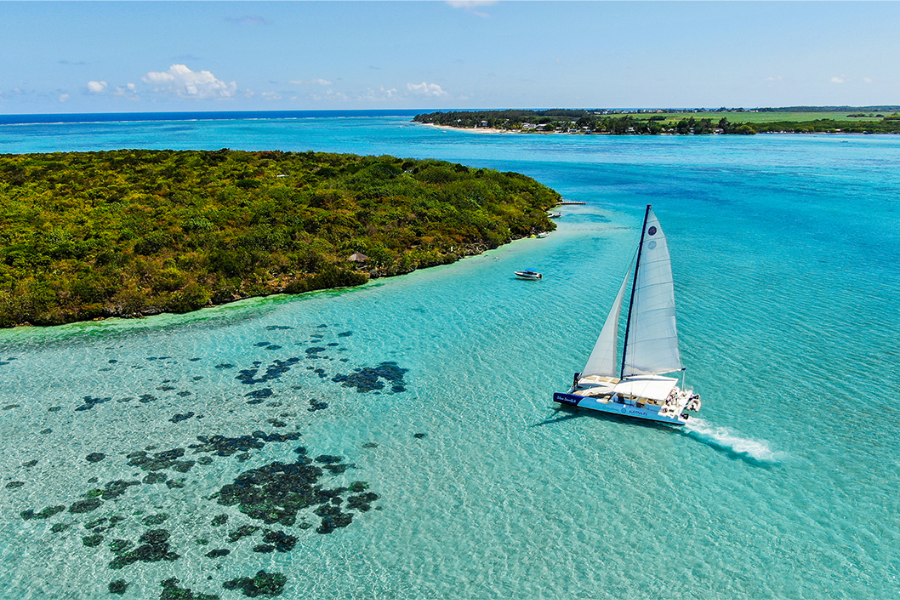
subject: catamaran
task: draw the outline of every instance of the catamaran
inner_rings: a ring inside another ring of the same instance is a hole
[[[570,390],[566,393],[554,393],[553,400],[557,403],[642,419],[678,425],[685,424],[690,416],[684,412],[700,410],[700,395],[684,388],[683,379],[684,368],[679,354],[676,324],[673,278],[667,242],[656,216],[648,204],[645,213],[641,237],[636,255],[621,364],[617,359],[620,312],[631,273],[629,268],[587,363],[581,373],[576,373]],[[682,373],[682,387],[677,378],[663,374]]]

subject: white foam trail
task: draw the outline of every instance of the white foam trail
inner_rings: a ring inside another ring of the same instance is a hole
[[[756,440],[740,436],[726,427],[717,427],[704,420],[693,417],[684,426],[685,430],[690,434],[706,443],[732,452],[760,462],[769,463],[778,463],[784,458],[784,453],[773,451],[765,440]]]

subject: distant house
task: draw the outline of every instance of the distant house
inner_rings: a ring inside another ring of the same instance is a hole
[[[364,263],[368,260],[368,256],[362,253],[356,252],[351,255],[348,260],[359,264]]]

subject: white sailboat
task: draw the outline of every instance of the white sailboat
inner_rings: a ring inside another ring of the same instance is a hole
[[[630,274],[626,275],[588,361],[581,373],[576,373],[571,389],[566,393],[554,393],[554,402],[603,412],[683,426],[689,417],[685,412],[700,410],[700,396],[679,386],[677,378],[662,375],[684,371],[678,349],[673,280],[667,242],[656,216],[648,204],[645,214],[641,238],[636,257],[629,306],[622,361],[617,361],[619,318]]]

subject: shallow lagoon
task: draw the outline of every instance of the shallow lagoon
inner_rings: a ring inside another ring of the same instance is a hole
[[[0,149],[6,152],[142,147],[320,150],[440,158],[529,174],[586,206],[566,207],[557,231],[545,239],[526,239],[474,258],[351,290],[247,301],[191,314],[0,332],[0,505],[2,594],[5,598],[106,597],[111,581],[125,580],[124,598],[157,597],[171,577],[194,592],[240,599],[242,591],[222,584],[264,572],[285,574],[283,597],[504,598],[761,598],[884,598],[900,592],[900,502],[896,497],[900,419],[896,406],[900,335],[898,206],[900,138],[874,136],[780,136],[685,138],[482,135],[412,126],[402,117],[280,121],[27,125],[0,127]],[[691,428],[676,430],[556,409],[550,395],[565,388],[588,355],[630,256],[646,203],[653,203],[672,246],[683,360],[705,406]],[[223,488],[271,463],[308,464],[322,471],[312,484],[327,492],[365,482],[365,492],[340,491],[340,500],[298,508],[294,524],[271,523],[219,502]],[[344,523],[322,507],[336,506],[351,522],[319,534],[325,517]],[[545,273],[543,281],[517,281],[511,272],[527,266]],[[293,547],[266,551],[279,532],[297,538]],[[111,569],[117,557],[144,546],[143,558]],[[233,441],[211,450],[207,442],[217,434]],[[376,493],[367,510],[350,497]],[[47,518],[22,518],[28,509]]]

